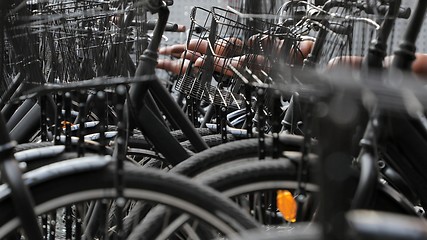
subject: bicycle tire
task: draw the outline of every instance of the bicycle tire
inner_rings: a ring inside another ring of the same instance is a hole
[[[15,148],[15,152],[25,151],[26,150],[42,147],[47,147],[52,146],[55,144],[52,142],[42,142],[38,143],[28,143],[18,144]]]
[[[222,135],[218,134],[211,134],[213,135],[208,135],[202,136],[202,138],[206,143],[209,147],[212,147],[220,145],[224,143],[222,137]],[[195,150],[190,141],[188,140],[181,142],[181,146],[182,146],[191,151],[195,152]],[[227,134],[227,141],[234,141],[237,139],[231,134]]]
[[[191,177],[193,177],[207,169],[211,168],[218,165],[240,159],[253,157],[255,159],[258,155],[259,139],[243,139],[241,140],[235,141],[222,144],[208,149],[194,155],[172,168],[171,172],[182,174]],[[301,148],[303,139],[299,137],[290,135],[283,138],[282,144],[282,148],[288,151],[299,151]],[[266,137],[265,142],[267,152],[272,151],[272,139]]]
[[[141,199],[161,203],[180,208],[186,208],[190,212],[197,210],[194,214],[196,217],[212,224],[223,232],[233,235],[240,231],[257,228],[257,224],[226,199],[220,196],[214,191],[202,185],[194,183],[189,180],[182,177],[156,170],[150,170],[131,167],[127,167],[124,179],[126,187],[124,190],[124,197],[131,199]],[[50,179],[30,186],[30,191],[34,197],[36,213],[41,214],[69,204],[88,200],[113,198],[117,197],[115,188],[114,171],[113,163],[108,166],[100,169],[82,172]],[[13,211],[12,203],[10,198],[3,195],[0,201],[0,209],[3,213],[0,217],[0,238],[2,238],[18,227],[19,221]],[[39,168],[39,173],[43,172]],[[97,182],[92,180],[97,178]]]
[[[133,134],[135,135],[129,137],[128,145],[129,147],[138,148],[151,148],[152,144],[141,134]],[[179,142],[183,142],[187,140],[189,140],[181,130],[176,130],[170,132],[172,136],[176,138]],[[210,135],[214,133],[207,128],[196,128],[197,132],[202,136]]]
[[[231,198],[244,194],[258,192],[266,193],[268,191],[282,190],[283,189],[292,191],[298,189],[297,174],[297,166],[296,162],[285,159],[277,160],[255,161],[248,162],[242,165],[224,169],[224,171],[217,171],[217,174],[207,176],[201,175],[196,179],[220,192],[225,196]],[[416,212],[406,202],[399,201],[389,192],[391,188],[384,185],[379,185],[377,189],[377,200],[374,209],[379,209],[383,211],[390,211],[412,215]],[[158,234],[161,219],[165,214],[164,209],[160,207],[155,207],[146,217],[143,221],[145,225],[138,229],[138,234],[146,236],[149,240]],[[320,190],[316,183],[316,168],[313,164],[309,164],[307,182],[304,184],[306,193],[309,195],[315,194]],[[310,217],[314,216],[315,208],[313,198],[309,198],[304,206],[303,215],[303,221],[310,221]],[[252,209],[246,210],[252,213],[257,212]]]
[[[212,133],[209,129],[205,128],[198,128],[197,131],[201,134],[202,138],[206,143],[210,147],[219,145],[223,143],[222,140],[221,135],[216,134]],[[181,142],[181,146],[184,147],[189,154],[191,156],[195,155],[194,151],[195,151],[194,147],[180,129],[172,132],[171,133],[177,140]],[[145,139],[143,135],[136,135],[130,138],[128,146],[132,147],[135,149],[152,149],[152,145]],[[153,156],[157,153],[153,154],[145,156],[138,162],[147,162],[152,160],[156,160],[162,162],[168,163],[167,159],[166,159],[161,156]],[[229,134],[227,139],[234,140],[233,136]],[[158,165],[164,165],[159,163]]]
[[[241,194],[241,192],[237,193],[233,188],[240,187],[243,185],[254,185],[255,187],[249,188],[253,191],[266,190],[284,187],[291,181],[296,179],[296,165],[286,159],[281,160],[276,160],[252,162],[239,166],[229,168],[224,171],[219,171],[216,175],[210,176],[205,176],[201,175],[197,180],[211,187],[216,188],[224,195],[231,198],[236,194]],[[166,215],[165,210],[162,206],[157,206],[151,210],[143,220],[141,225],[134,229],[134,235],[142,236],[146,239],[155,239],[161,229],[162,223],[161,225],[162,218]],[[270,184],[265,188],[262,183]],[[292,188],[296,186],[296,184],[292,184]],[[246,186],[240,189],[248,189]],[[178,218],[178,215],[173,217]]]
[[[232,238],[232,240],[281,240],[285,239],[302,240],[318,240],[322,239],[323,234],[322,229],[320,225],[315,223],[310,223],[309,225],[305,224],[298,225],[295,230],[289,231],[249,231],[235,238]]]
[[[282,184],[283,187],[292,188],[297,188],[297,168],[298,162],[284,159],[277,160],[255,161],[251,161],[239,166],[230,167],[211,175],[204,176],[203,174],[199,175],[198,180],[220,192],[227,197],[232,197],[244,193],[241,191],[253,191],[265,189],[273,189]],[[416,215],[414,207],[410,201],[406,200],[405,196],[396,190],[391,186],[387,184],[379,184],[376,189],[377,193],[372,209],[411,215]],[[316,158],[308,163],[307,174],[307,181],[305,184],[307,192],[314,192],[319,190],[316,184],[317,170],[315,165]],[[254,186],[250,186],[252,183]]]
[[[72,145],[74,149],[67,150],[64,145],[55,145],[51,142],[41,142],[39,143],[30,143],[17,145],[15,152],[15,157],[19,162],[26,163],[22,165],[23,171],[27,172],[46,165],[62,161],[73,159],[79,157],[78,151],[76,150],[77,146]],[[98,154],[99,150],[97,146],[91,146],[86,144],[84,145],[85,151],[85,156],[93,156]],[[112,151],[107,149],[107,153]]]

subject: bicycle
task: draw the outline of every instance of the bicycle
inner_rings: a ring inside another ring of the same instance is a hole
[[[20,179],[21,173],[13,157],[13,143],[8,137],[4,122],[0,123],[3,138],[2,143],[3,166],[9,170],[3,170],[2,175],[9,184],[12,190],[4,185],[1,207],[4,211],[1,217],[1,234],[2,238],[9,234],[22,224],[25,235],[33,239],[41,239],[43,234],[47,236],[56,226],[46,227],[43,232],[39,227],[36,215],[51,211],[61,206],[76,202],[99,199],[115,199],[115,213],[118,217],[117,222],[112,225],[114,233],[107,231],[99,234],[106,236],[112,234],[121,237],[122,209],[128,209],[122,197],[127,197],[169,204],[192,211],[197,209],[196,215],[202,218],[207,217],[206,222],[212,224],[225,234],[232,234],[236,231],[257,226],[230,203],[225,203],[233,209],[219,210],[222,201],[213,192],[179,177],[155,171],[135,169],[131,166],[128,172],[128,164],[122,162],[125,152],[127,131],[125,127],[127,122],[123,118],[124,102],[126,98],[126,88],[122,85],[124,81],[120,79],[111,85],[119,85],[116,89],[117,99],[116,108],[118,120],[118,134],[113,158],[101,156],[85,157],[44,166],[24,174],[24,178]],[[66,216],[77,215],[75,220],[65,219],[66,236],[71,236],[73,228],[77,231],[76,237],[83,233],[88,237],[93,237],[88,233],[96,233],[98,229],[82,229],[82,227],[97,227],[96,222],[93,226],[91,221],[85,223],[81,211],[86,209],[85,205],[74,205],[65,208]],[[163,14],[167,12],[167,8],[158,1],[145,1],[151,11]],[[192,193],[199,191],[192,189],[193,185],[201,190],[193,199],[198,199],[196,204],[187,202]],[[48,218],[43,216],[41,220],[45,224],[49,218],[53,225],[56,218],[56,214],[51,214]],[[218,213],[224,211],[216,217],[210,213],[206,214],[205,208]],[[162,24],[159,19],[157,31],[161,33]],[[97,81],[80,83],[83,84],[93,84],[98,85]],[[239,215],[243,218],[241,223],[235,222]],[[181,194],[177,188],[181,183],[183,187]],[[193,231],[187,228],[183,230],[189,234]],[[151,48],[157,44],[154,39],[151,43]],[[71,227],[71,221],[76,221],[76,226]],[[167,193],[170,189],[175,189],[174,193]],[[168,182],[174,182],[176,186],[171,186]],[[207,206],[203,204],[212,204],[216,206]],[[140,68],[149,70],[147,66]],[[94,206],[97,204],[90,204],[87,206]],[[96,178],[100,181],[91,181]],[[175,197],[168,198],[171,194]],[[10,201],[11,196],[15,201]],[[117,159],[116,163],[111,159]],[[158,191],[157,187],[163,190]],[[19,231],[13,234],[20,234]],[[213,198],[214,202],[210,203]]]

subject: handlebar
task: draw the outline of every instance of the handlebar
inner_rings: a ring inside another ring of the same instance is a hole
[[[408,19],[410,16],[412,11],[411,8],[407,7],[409,8],[400,8],[396,16],[397,18]],[[376,8],[379,14],[384,15],[386,14],[389,9],[389,6],[382,5]],[[366,13],[370,14],[374,14],[374,10],[372,8],[368,7],[364,9]]]
[[[186,31],[186,27],[183,25],[168,22],[165,27],[165,31],[174,32],[184,32]],[[157,23],[157,20],[151,20],[145,23],[148,30],[153,30],[155,27]]]

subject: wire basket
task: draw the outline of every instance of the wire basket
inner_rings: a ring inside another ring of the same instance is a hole
[[[332,65],[338,63],[343,59],[347,61],[351,58],[342,58],[342,56],[358,56],[362,57],[367,54],[371,41],[377,34],[380,27],[379,23],[385,20],[384,17],[375,13],[368,13],[366,6],[362,6],[352,1],[344,1],[313,8],[314,12],[310,16],[308,20],[314,30],[312,35],[316,37],[316,45],[311,53],[317,57],[311,59],[316,67],[320,69],[326,69]]]
[[[209,26],[212,21],[212,14],[209,10],[199,7],[194,7],[192,10],[190,15],[191,23],[189,31],[189,35],[186,42],[187,49],[194,49],[194,52],[189,52],[189,50],[186,50],[185,59],[182,64],[181,69],[180,76],[175,86],[176,90],[188,96],[201,100],[205,94],[206,86],[202,86],[201,81],[195,81],[195,74],[192,70],[192,61],[198,58],[196,51],[203,48],[206,53],[206,45],[202,47],[201,44],[206,43],[205,41],[208,37],[210,33],[210,29]]]
[[[187,49],[181,69],[180,77],[176,85],[176,90],[195,99],[204,100],[215,105],[240,108],[244,99],[240,91],[241,83],[231,68],[249,68],[254,71],[260,71],[269,72],[272,65],[280,59],[288,57],[282,45],[294,46],[290,32],[284,31],[283,27],[270,22],[257,19],[246,19],[241,17],[234,11],[215,7],[210,10],[194,7],[191,13],[191,24],[187,41]]]
[[[19,14],[15,32],[17,34],[8,34],[8,40],[18,42],[20,38],[32,38],[30,49],[36,49],[30,54],[34,55],[34,59],[40,59],[42,66],[42,70],[47,82],[69,82],[83,80],[101,76],[127,76],[128,74],[121,71],[126,63],[128,65],[133,62],[124,59],[125,53],[129,54],[136,37],[136,28],[140,27],[137,20],[139,16],[132,4],[126,2],[95,0],[73,1],[56,0],[46,1],[34,0],[27,2],[29,12],[25,15]],[[131,23],[126,23],[126,18],[130,19],[131,9],[133,14]],[[29,56],[28,52],[23,54]]]
[[[304,25],[310,30],[307,39],[311,37],[315,42],[311,48],[310,53],[303,56],[305,58],[303,71],[312,71],[314,67],[317,71],[328,71],[343,64],[347,67],[359,69],[368,50],[372,40],[377,37],[385,37],[379,33],[380,26],[379,23],[383,21],[392,19],[376,12],[371,13],[363,6],[351,1],[337,1],[332,4],[332,2],[323,6],[314,6],[306,2],[308,12],[305,18],[301,18],[305,21]],[[256,73],[250,69],[233,69],[238,76],[245,81],[245,83],[253,87],[274,88],[282,88],[283,92],[287,92],[287,88],[292,88],[293,84],[300,85],[305,84],[301,80],[294,76],[294,72],[301,72],[301,69],[296,69],[290,64],[282,62],[277,62],[268,74],[262,74]],[[309,76],[314,77],[315,73]],[[268,81],[261,80],[268,79]]]

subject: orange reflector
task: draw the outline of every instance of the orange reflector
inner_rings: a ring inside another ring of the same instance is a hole
[[[61,124],[62,124],[62,128],[65,129],[67,125],[73,126],[74,124],[70,122],[66,121],[62,121]]]
[[[279,210],[282,214],[284,219],[289,222],[296,222],[297,206],[297,204],[292,194],[292,193],[287,190],[278,190],[277,192],[277,196],[276,200],[277,202],[277,206]]]

